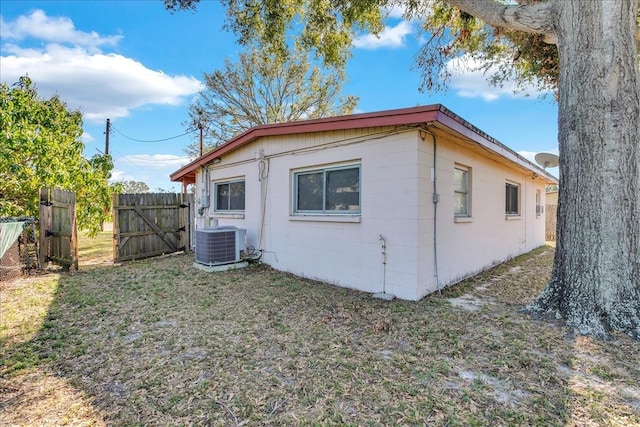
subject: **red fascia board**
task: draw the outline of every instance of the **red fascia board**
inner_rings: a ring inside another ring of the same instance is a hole
[[[549,174],[544,170],[516,153],[512,150],[440,104],[425,106],[325,118],[286,123],[261,125],[252,128],[221,146],[192,162],[170,175],[172,181],[195,182],[195,172],[197,168],[212,162],[216,157],[220,157],[247,144],[261,137],[297,134],[374,127],[410,125],[433,122],[437,122],[449,129],[503,157],[546,177],[549,182],[557,182],[557,179]]]
[[[216,157],[220,157],[261,137],[286,135],[361,128],[415,124],[424,123],[436,120],[438,116],[438,111],[444,108],[439,104],[410,108],[358,114],[286,123],[262,125],[254,127],[203,156],[193,161],[170,175],[171,181],[179,181],[188,175],[194,174],[196,169],[213,161]]]

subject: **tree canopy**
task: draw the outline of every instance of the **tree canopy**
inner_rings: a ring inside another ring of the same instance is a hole
[[[203,126],[205,137],[208,142],[203,151],[207,151],[256,125],[285,122],[352,113],[358,99],[352,96],[341,97],[342,76],[340,71],[324,69],[310,61],[307,54],[298,49],[293,49],[283,57],[252,47],[248,52],[240,53],[238,62],[232,62],[227,59],[222,69],[204,75],[206,86],[190,109],[191,127]],[[199,156],[199,146],[194,142],[185,151],[192,157]]]
[[[508,81],[515,81],[517,91],[531,85],[543,91],[557,90],[558,74],[558,54],[556,45],[545,43],[544,36],[490,25],[470,14],[461,10],[452,3],[445,0],[434,0],[425,6],[424,2],[409,2],[404,16],[410,19],[422,19],[424,29],[428,34],[426,42],[416,57],[416,64],[423,76],[422,89],[443,88],[451,75],[446,65],[451,58],[464,57],[475,61],[466,61],[465,66],[483,71],[491,84],[499,86]]]
[[[313,1],[285,1],[277,2],[222,0],[227,16],[226,27],[237,35],[239,44],[250,44],[258,41],[261,47],[272,54],[283,57],[288,53],[288,40],[294,33],[296,42],[307,51],[312,52],[327,66],[342,70],[350,57],[353,39],[366,31],[377,35],[384,27],[384,19],[392,7],[401,7],[405,18],[421,23],[426,36],[426,42],[416,57],[415,66],[422,73],[423,81],[420,90],[444,89],[451,72],[445,67],[450,59],[465,55],[476,60],[473,66],[487,73],[487,77],[492,84],[499,85],[508,80],[515,80],[517,90],[533,84],[543,90],[555,90],[557,86],[558,70],[558,57],[556,45],[544,43],[544,36],[490,25],[468,13],[462,11],[448,0],[367,0],[319,2]],[[199,0],[165,0],[166,7],[171,11],[195,9]],[[522,0],[523,4],[532,0]]]
[[[124,181],[121,183],[122,187],[122,193],[131,194],[146,193],[150,191],[149,186],[145,182],[141,181],[130,180],[128,181]]]
[[[265,1],[259,0],[219,0],[227,13],[226,29],[233,31],[238,37],[238,41],[241,45],[248,46],[257,43],[263,51],[281,57],[286,57],[290,50],[289,35],[294,32],[300,48],[305,51],[314,51],[317,58],[321,58],[325,66],[343,69],[350,55],[350,50],[354,31],[363,31],[380,32],[383,28],[380,6],[387,2],[379,0],[300,1],[296,0]],[[172,12],[180,10],[195,10],[199,0],[164,0],[165,7]]]
[[[78,226],[92,234],[97,233],[108,215],[112,194],[117,190],[107,183],[114,163],[109,155],[95,155],[90,160],[83,156],[84,145],[80,139],[82,135],[82,114],[78,111],[69,111],[65,103],[57,96],[41,100],[31,80],[25,76],[12,86],[0,83],[0,216],[38,216],[39,209],[38,198],[40,188],[59,188],[76,192]]]

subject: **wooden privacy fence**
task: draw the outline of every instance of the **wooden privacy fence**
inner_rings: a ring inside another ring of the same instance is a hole
[[[146,258],[189,249],[190,245],[191,224],[193,200],[193,194],[153,193],[123,194],[113,196],[114,262]]]
[[[40,238],[40,264],[43,268],[50,261],[67,269],[71,268],[78,269],[77,230],[76,215],[76,197],[75,193],[58,189],[41,189],[40,194],[40,211],[39,216]]]
[[[550,241],[555,241],[556,237],[557,205],[549,205],[547,204],[545,208],[546,212],[545,223],[545,240]]]

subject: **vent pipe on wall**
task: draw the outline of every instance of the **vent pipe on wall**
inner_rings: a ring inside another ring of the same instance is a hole
[[[382,234],[379,235],[379,239],[382,243],[381,245],[382,257],[383,271],[382,284],[382,293],[386,293],[386,271],[387,257],[386,244],[386,240]]]
[[[387,253],[387,249],[386,238],[381,234],[379,234],[379,239],[377,240],[382,241],[381,246],[383,274],[382,281],[382,292],[376,293],[372,295],[375,298],[390,301],[395,299],[395,295],[386,293],[386,275]]]

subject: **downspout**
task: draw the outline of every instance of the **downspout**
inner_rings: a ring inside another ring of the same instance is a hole
[[[433,143],[433,154],[432,177],[433,187],[432,200],[434,208],[433,215],[433,248],[434,270],[434,277],[437,291],[441,294],[441,289],[439,284],[438,263],[437,224],[437,207],[439,200],[439,195],[437,191],[437,140],[435,134],[428,130],[429,123],[425,123],[424,127],[421,127],[421,132],[431,135]],[[423,140],[425,136],[421,135]]]

